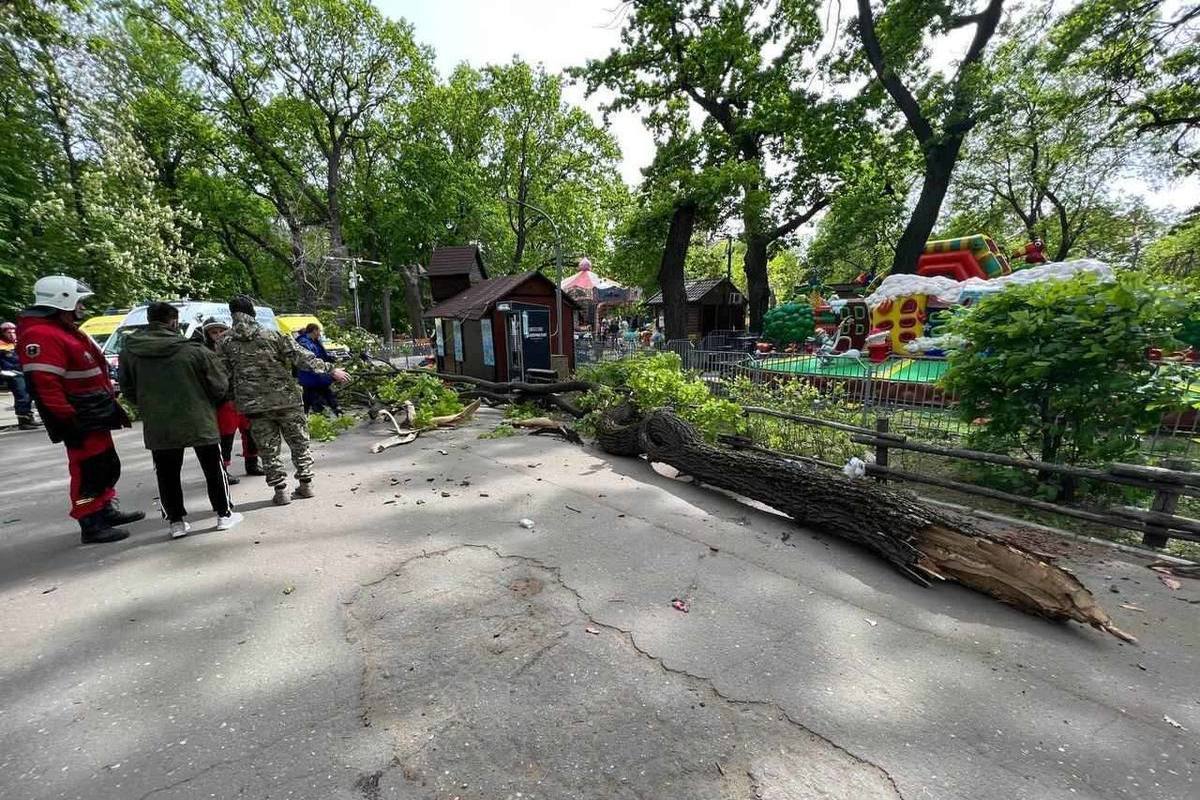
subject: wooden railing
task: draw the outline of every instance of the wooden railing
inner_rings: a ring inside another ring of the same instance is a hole
[[[1054,463],[921,442],[888,430],[888,417],[878,417],[875,429],[756,407],[744,407],[745,415],[762,415],[801,424],[818,426],[848,433],[851,441],[874,449],[874,463],[865,464],[867,473],[880,480],[898,480],[935,486],[967,494],[1004,501],[1021,507],[1059,514],[1100,524],[1142,532],[1144,545],[1161,549],[1172,538],[1200,542],[1200,520],[1177,515],[1175,511],[1180,497],[1200,497],[1200,473],[1184,470],[1185,462],[1166,461],[1163,467],[1115,463],[1103,469]],[[1096,508],[1037,499],[957,480],[898,469],[889,466],[889,454],[894,449],[1022,470],[1131,487],[1154,492],[1150,510],[1128,506]],[[781,451],[768,450],[743,437],[724,437],[731,446],[771,452],[784,457],[801,459],[840,469],[843,465]]]

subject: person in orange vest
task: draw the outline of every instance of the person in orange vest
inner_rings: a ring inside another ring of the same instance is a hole
[[[34,304],[21,314],[18,324],[18,357],[50,440],[65,444],[69,471],[70,516],[80,523],[82,544],[115,542],[129,535],[119,527],[145,518],[144,512],[121,512],[115,487],[122,467],[110,431],[132,426],[129,418],[117,401],[103,354],[93,339],[78,329],[84,316],[83,301],[94,294],[87,285],[71,277],[58,275],[40,278],[34,285]]]

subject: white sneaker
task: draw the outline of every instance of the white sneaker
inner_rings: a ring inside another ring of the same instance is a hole
[[[226,531],[231,529],[240,523],[243,519],[243,514],[236,512],[232,512],[224,516],[219,516],[216,525],[216,530],[221,531]]]
[[[173,539],[178,539],[187,535],[191,529],[190,525],[187,521],[171,522],[170,525],[170,537]]]

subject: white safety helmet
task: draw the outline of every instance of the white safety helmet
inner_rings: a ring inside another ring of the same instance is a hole
[[[34,305],[54,308],[66,311],[73,311],[79,302],[95,294],[85,283],[67,276],[55,275],[41,278],[34,285]]]

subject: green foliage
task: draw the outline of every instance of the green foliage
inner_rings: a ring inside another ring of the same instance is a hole
[[[323,336],[327,342],[335,342],[346,347],[356,356],[360,353],[369,353],[377,350],[380,345],[380,340],[378,336],[360,327],[349,325],[344,326],[339,324],[332,313],[323,313],[318,315],[323,327]]]
[[[357,419],[347,413],[340,416],[329,416],[314,413],[308,415],[308,426],[310,437],[318,441],[331,441],[344,432],[354,427],[357,423]]]
[[[1124,188],[1130,181],[1170,167],[1152,140],[1136,136],[1122,121],[1122,111],[1109,102],[1103,81],[1095,76],[1054,67],[1054,49],[1042,40],[1013,40],[1000,45],[987,60],[998,99],[1007,111],[976,127],[966,142],[956,178],[952,212],[976,219],[974,230],[938,230],[939,237],[986,231],[1013,251],[1038,236],[1045,242],[1050,261],[1082,256],[1101,258],[1115,264],[1130,264],[1137,254],[1128,252],[1128,243],[1139,238],[1143,241],[1153,235],[1153,219],[1147,210],[1130,201]],[[1044,12],[1038,9],[1027,23],[1036,24]]]
[[[827,420],[862,425],[862,407],[847,402],[839,395],[823,394],[814,387],[799,381],[791,381],[777,384],[759,383],[741,375],[725,386],[727,399],[741,406],[751,406],[767,408],[784,413],[818,417]],[[770,449],[824,460],[840,464],[855,456],[862,456],[866,448],[850,441],[850,434],[818,426],[796,423],[763,415],[752,415],[743,422],[743,432],[752,437],[757,444]]]
[[[1049,36],[1054,55],[1050,65],[1054,70],[1100,82],[1105,99],[1121,110],[1126,123],[1140,135],[1151,137],[1167,136],[1163,144],[1177,157],[1180,171],[1193,173],[1200,169],[1200,119],[1195,112],[1200,105],[1200,38],[1197,26],[1198,14],[1194,3],[1177,3],[1166,0],[1085,0],[1071,7],[1054,25]]]
[[[796,343],[802,343],[814,334],[815,322],[812,306],[805,302],[789,302],[777,306],[764,315],[764,336],[781,347]]]
[[[518,434],[518,430],[508,423],[501,423],[492,430],[485,432],[479,434],[477,438],[482,439],[495,439],[508,438]]]
[[[1193,292],[1200,288],[1200,208],[1197,208],[1171,227],[1163,236],[1152,243],[1146,250],[1142,266],[1147,271],[1168,280],[1181,280],[1189,282]]]
[[[582,426],[585,431],[594,431],[595,422],[604,411],[628,399],[638,411],[644,413],[656,408],[671,407],[683,418],[693,424],[712,442],[719,434],[736,432],[739,425],[740,410],[736,404],[712,396],[704,382],[682,370],[680,357],[671,351],[597,365],[589,371],[581,371],[580,378],[603,384],[580,399],[580,407],[589,412]]]
[[[524,420],[544,416],[545,412],[529,402],[515,403],[505,406],[504,415],[506,420]]]
[[[422,428],[430,425],[434,417],[455,415],[464,409],[457,393],[443,384],[441,380],[431,375],[412,373],[401,373],[379,385],[377,395],[381,401],[393,408],[403,405],[407,401],[411,401],[416,409],[416,417],[413,423],[415,427]]]
[[[1172,347],[1184,321],[1195,312],[1197,298],[1167,287],[1152,286],[1135,275],[1124,274],[1112,283],[1101,283],[1093,276],[1012,287],[952,316],[945,331],[966,340],[966,345],[952,353],[944,387],[957,395],[963,420],[987,420],[974,444],[992,449],[1020,451],[1050,462],[1103,462],[1126,457],[1136,449],[1138,435],[1157,422],[1163,408],[1181,402],[1179,385],[1168,370],[1156,370],[1146,357],[1147,347]]]

